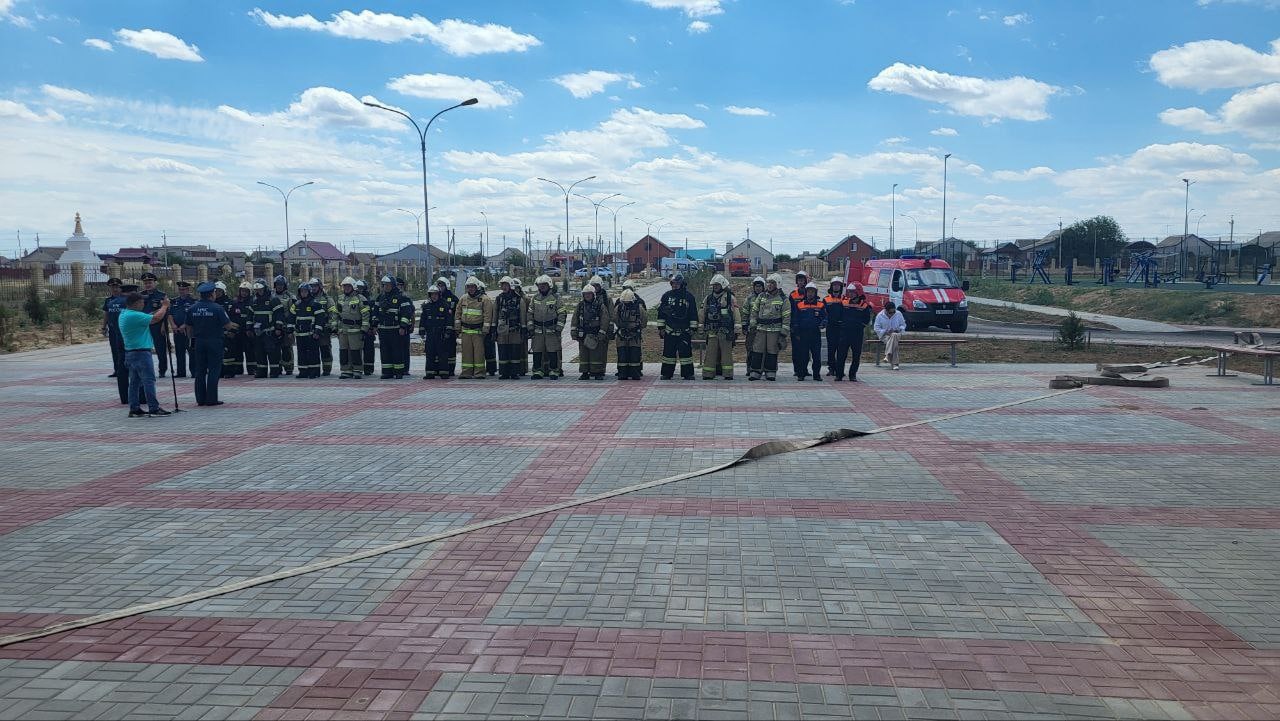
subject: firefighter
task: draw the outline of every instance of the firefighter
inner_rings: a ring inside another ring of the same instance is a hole
[[[363,353],[364,339],[370,329],[370,311],[364,300],[356,291],[356,280],[348,275],[341,283],[342,294],[336,301],[339,322],[338,335],[339,347],[340,379],[362,379],[364,375]]]
[[[394,277],[388,275],[381,278],[382,292],[377,298],[375,302],[378,319],[378,341],[381,359],[381,379],[404,379],[407,365],[402,357],[403,347],[401,337],[411,332],[414,316],[414,309],[411,300],[399,290]]]
[[[827,345],[826,361],[829,372],[835,375],[836,380],[843,380],[843,363],[837,364],[836,359],[840,352],[843,341],[843,313],[845,288],[843,279],[838,277],[831,277],[827,294],[822,300],[827,317],[826,335]],[[849,349],[843,348],[845,355]]]
[[[641,313],[646,321],[645,325],[647,328],[647,305],[640,295],[634,280],[629,278],[620,285],[623,290],[630,290],[635,294],[636,302],[639,304]],[[634,369],[636,374],[640,377],[644,376],[642,363]],[[616,376],[621,378],[620,371]]]
[[[642,364],[642,338],[643,330],[647,324],[647,314],[642,300],[630,289],[624,288],[615,302],[612,316],[617,348],[617,377],[621,380],[640,380]]]
[[[412,304],[412,300],[409,296],[405,279],[401,276],[395,277],[397,287],[402,294],[410,300],[410,323],[405,333],[399,336],[401,347],[399,356],[403,364],[403,377],[411,377],[411,367],[412,363],[411,342],[414,314],[416,310]]]
[[[454,318],[454,330],[461,340],[461,372],[458,379],[477,379],[484,378],[486,374],[485,355],[485,339],[492,329],[494,312],[492,300],[483,293],[481,281],[474,277],[469,277],[464,286],[466,293],[457,303]]]
[[[571,330],[571,337],[579,342],[579,368],[581,373],[579,380],[603,380],[607,356],[608,342],[611,329],[611,311],[598,297],[595,287],[589,283],[582,287],[582,299],[575,308],[570,324]]]
[[[527,322],[521,330],[521,339],[518,352],[519,364],[518,376],[523,377],[529,374],[529,336]],[[527,317],[529,302],[519,278],[512,276],[513,291],[520,297],[523,310]]]
[[[741,330],[744,336],[744,346],[748,355],[748,376],[750,380],[750,360],[753,352],[754,342],[754,332],[750,326],[751,318],[756,305],[765,292],[766,283],[764,277],[756,276],[752,282],[752,291],[741,308],[739,321]]]
[[[691,336],[698,328],[698,314],[696,300],[687,289],[683,274],[675,273],[670,280],[671,289],[662,295],[658,312],[659,334],[663,341],[661,376],[662,380],[672,380],[676,365],[680,366],[682,379],[689,380],[695,378],[691,344]]]
[[[803,299],[805,292],[805,287],[808,283],[809,279],[805,271],[801,270],[795,274],[795,289],[789,294],[792,312],[794,313],[797,304]]]
[[[169,323],[172,334],[174,354],[174,378],[186,378],[188,352],[191,346],[190,339],[184,330],[188,309],[197,302],[191,293],[191,282],[179,279],[176,283],[179,295],[171,300],[170,309],[165,322]]]
[[[451,290],[449,281],[446,277],[442,276],[435,281],[435,285],[440,291],[441,300],[448,303],[448,309],[450,320],[454,316],[459,298]],[[450,378],[455,374],[457,360],[456,333],[453,333],[454,339],[447,350],[445,359],[447,363],[446,371],[443,377]],[[452,320],[449,328],[452,330]]]
[[[287,313],[297,299],[289,290],[287,280],[284,275],[276,275],[273,281],[273,290],[281,305]],[[295,339],[287,333],[280,341],[281,363],[284,375],[292,375],[294,371],[294,347]]]
[[[278,378],[282,372],[280,350],[281,338],[287,334],[287,312],[262,280],[254,282],[254,295],[251,305],[253,313],[250,330],[255,360],[255,378]]]
[[[844,298],[843,319],[843,335],[841,349],[842,355],[838,355],[836,360],[840,364],[834,367],[837,379],[843,378],[843,365],[845,358],[843,353],[847,352],[851,356],[848,372],[848,381],[857,382],[857,374],[860,364],[866,327],[872,323],[872,310],[864,294],[863,286],[855,282]]]
[[[809,374],[809,365],[812,361],[812,373],[814,381],[821,381],[821,331],[826,325],[826,314],[823,302],[818,296],[818,286],[811,282],[804,286],[805,296],[796,306],[796,310],[791,319],[792,338],[795,356],[793,360],[797,373],[796,378],[800,381],[806,380]]]
[[[168,355],[169,341],[168,336],[169,320],[161,323],[155,323],[148,327],[158,359],[159,378],[165,377],[168,367]],[[156,313],[163,301],[169,297],[157,287],[157,277],[154,273],[148,272],[141,275],[142,287],[141,293],[144,301],[141,311],[150,314]]]
[[[330,376],[333,363],[332,344],[333,336],[338,320],[338,312],[336,304],[327,293],[322,282],[319,278],[312,278],[311,283],[313,296],[316,300],[325,304],[327,313],[328,323],[320,330],[319,348],[323,376]]]
[[[494,301],[495,311],[495,329],[499,370],[498,379],[518,379],[520,375],[520,359],[523,355],[524,339],[528,318],[523,299],[515,291],[515,285],[512,278],[505,276],[499,282],[501,291]]]
[[[453,317],[450,303],[443,298],[440,288],[432,284],[428,289],[428,299],[422,303],[419,318],[419,333],[423,340],[425,369],[423,379],[446,378],[451,376],[455,342],[453,331]]]
[[[256,355],[254,349],[252,331],[254,315],[252,305],[252,282],[247,280],[239,284],[236,297],[231,304],[232,308],[229,314],[233,322],[240,327],[236,340],[233,358],[234,365],[232,375],[246,374],[256,376]]]
[[[314,286],[308,282],[302,282],[298,288],[298,298],[290,309],[288,329],[295,336],[297,345],[296,378],[301,379],[317,378],[321,376],[322,366],[319,345],[323,329],[329,325],[328,312],[328,302],[311,296]]]
[[[488,376],[493,376],[497,374],[498,367],[497,352],[496,327],[491,314],[489,330],[483,338],[485,367],[485,371]],[[476,278],[480,294],[487,297],[487,287],[483,280]],[[492,308],[492,298],[489,302]]]
[[[368,311],[369,319],[369,327],[362,335],[362,371],[365,378],[373,375],[375,368],[375,345],[377,321],[375,308],[368,289],[368,283],[362,279],[358,279],[355,284],[356,291]]]
[[[237,375],[235,366],[239,357],[237,353],[236,347],[239,342],[240,328],[245,321],[244,317],[238,314],[232,299],[228,294],[226,285],[222,280],[215,283],[214,301],[220,305],[227,314],[233,326],[224,330],[223,358],[221,378],[226,379],[231,378]]]
[[[612,309],[612,301],[607,292],[602,278],[597,275],[593,275],[588,279],[588,284],[594,287],[597,298],[608,307]]]
[[[701,327],[705,334],[705,344],[702,368],[702,380],[713,380],[719,376],[731,381],[734,373],[733,348],[737,335],[738,312],[735,306],[735,298],[724,275],[717,274],[710,281],[711,291],[705,298],[701,314]]]
[[[531,341],[532,363],[532,379],[537,380],[544,377],[554,380],[562,375],[560,368],[560,357],[562,345],[562,334],[566,321],[566,311],[561,305],[559,296],[552,292],[553,282],[549,276],[541,275],[535,281],[537,292],[530,296],[528,303],[527,326]]]
[[[776,273],[768,277],[765,291],[753,306],[749,327],[753,340],[749,362],[749,380],[759,380],[762,376],[769,381],[775,381],[779,354],[785,348],[791,316],[790,300],[780,287],[782,278]]]

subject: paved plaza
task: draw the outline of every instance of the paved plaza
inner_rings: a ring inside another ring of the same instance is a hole
[[[395,719],[530,718],[1188,719],[1280,717],[1280,388],[1254,386],[1252,377],[1210,378],[1205,368],[1178,368],[1168,389],[1088,388],[993,411],[828,444],[532,517],[231,594],[0,648],[0,718]],[[0,357],[1,423],[0,461],[0,633],[13,634],[716,465],[765,440],[813,438],[835,428],[868,430],[1047,395],[1051,376],[1083,366],[937,365],[863,370],[864,383],[657,381],[653,366],[642,382],[238,380],[223,383],[224,408],[195,408],[189,381],[178,381],[182,414],[129,421],[117,400],[105,346],[98,344]],[[161,404],[174,401],[166,378]]]

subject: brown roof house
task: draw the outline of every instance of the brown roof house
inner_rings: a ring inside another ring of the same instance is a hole
[[[626,258],[629,264],[630,272],[635,273],[641,272],[649,268],[658,269],[662,258],[675,257],[675,251],[659,240],[647,234],[627,249]]]

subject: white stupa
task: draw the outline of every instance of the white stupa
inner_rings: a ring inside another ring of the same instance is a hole
[[[72,263],[82,263],[84,268],[84,283],[101,283],[106,281],[107,277],[100,269],[102,261],[90,248],[91,242],[83,231],[80,214],[76,213],[73,235],[66,240],[66,249],[58,260],[59,271],[48,280],[53,285],[66,285],[72,283]]]

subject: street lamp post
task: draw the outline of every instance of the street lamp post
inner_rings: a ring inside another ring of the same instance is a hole
[[[485,249],[487,247],[491,248],[489,241],[489,225],[486,212],[482,209],[479,213],[483,216],[485,226],[483,242],[481,250],[482,259],[484,260],[487,266],[487,257]]]
[[[914,235],[914,239],[915,243],[918,243],[918,224],[913,215],[905,214],[901,214],[900,213],[901,217],[905,217],[912,220],[913,224]]]
[[[575,193],[576,196],[585,199],[594,206],[595,230],[595,245],[598,261],[598,256],[602,250],[600,247],[600,238],[598,230],[598,215],[602,202],[621,195],[621,193],[614,193],[602,199],[598,202],[584,195]]]
[[[276,190],[282,196],[284,203],[284,212],[286,236],[286,242],[284,246],[284,250],[288,249],[290,245],[289,222],[288,202],[292,192],[300,188],[314,184],[314,181],[309,181],[293,187],[286,192],[274,185],[261,181],[257,181],[257,183]],[[303,247],[309,248],[309,243]]]
[[[420,243],[421,241],[421,220],[423,213],[421,212],[416,212],[401,208],[396,208],[395,211],[401,212],[409,214],[415,218],[416,229],[415,242]]]
[[[536,179],[556,185],[564,195],[565,203],[565,232],[564,241],[566,252],[570,252],[569,249],[570,238],[569,233],[570,228],[569,221],[569,197],[575,185],[597,178],[593,175],[576,181],[570,184],[567,189],[562,185],[555,181],[540,177]],[[573,269],[570,267],[566,267],[563,272],[564,280],[564,287],[567,291],[569,274]],[[566,264],[571,266],[571,253],[568,257],[570,262]]]
[[[613,209],[603,206],[611,212],[613,221],[613,254],[621,253],[620,241],[617,228],[617,213],[625,207],[635,204],[635,201],[630,201]]]
[[[1197,232],[1196,234],[1198,238],[1201,237],[1199,233],[1200,228],[1200,224],[1203,219],[1208,214],[1201,214],[1197,221]]]
[[[1189,187],[1197,181],[1186,178],[1182,178],[1185,187],[1184,192],[1184,231],[1179,253],[1179,280],[1185,273],[1185,246],[1189,229]]]
[[[946,153],[944,157],[943,202],[942,215],[943,226],[942,231],[942,239],[945,243],[946,237],[947,193],[947,160],[951,157],[951,153]]]
[[[472,98],[446,108],[438,112],[426,123],[425,127],[419,125],[410,115],[399,110],[364,100],[364,105],[380,109],[397,114],[409,120],[418,132],[420,140],[423,186],[425,234],[427,273],[430,277],[433,271],[434,259],[431,254],[428,193],[427,182],[426,147],[425,137],[431,125],[439,116],[448,111],[461,107],[478,104],[478,98]]]
[[[890,237],[889,241],[890,247],[890,257],[892,257],[894,252],[895,238],[896,204],[896,189],[899,184],[894,182],[891,191],[891,214]]]

